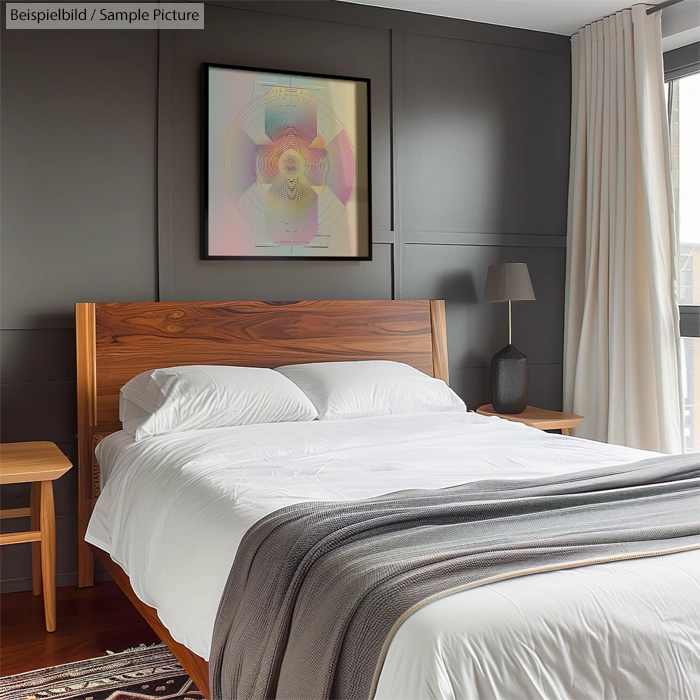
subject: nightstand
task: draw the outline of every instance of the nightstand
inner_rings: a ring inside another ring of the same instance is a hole
[[[491,404],[480,406],[476,411],[478,414],[488,416],[496,416],[514,422],[523,423],[532,427],[544,430],[554,430],[559,429],[565,435],[569,435],[570,429],[577,426],[584,420],[583,416],[544,409],[528,405],[522,413],[518,414],[500,414],[495,412]]]
[[[30,531],[0,533],[0,545],[32,543],[32,574],[34,595],[40,595],[43,588],[46,628],[49,633],[56,630],[56,542],[53,482],[72,467],[71,463],[54,443],[50,442],[0,443],[0,484],[31,483],[30,507],[0,510],[0,519],[30,517]]]

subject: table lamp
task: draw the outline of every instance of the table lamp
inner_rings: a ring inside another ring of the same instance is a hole
[[[505,263],[489,265],[484,294],[484,302],[508,302],[508,345],[496,353],[491,359],[490,372],[491,395],[493,408],[497,413],[512,414],[522,413],[527,406],[528,382],[528,358],[512,345],[512,301],[536,300],[526,263]]]

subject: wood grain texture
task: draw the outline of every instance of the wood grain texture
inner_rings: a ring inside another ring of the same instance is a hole
[[[0,534],[0,545],[27,543],[32,543],[32,568],[33,594],[37,596],[43,593],[45,614],[45,623],[48,633],[56,630],[56,538],[53,481],[71,469],[72,464],[53,442],[28,442],[24,443],[5,443],[0,446],[0,484],[31,483],[30,509],[15,509],[4,514],[13,517],[30,517],[30,531]]]
[[[41,532],[37,530],[35,531],[26,531],[6,533],[0,533],[0,546],[5,545],[28,543],[32,542],[37,542],[41,540]]]
[[[119,390],[130,379],[141,372],[161,367],[194,364],[236,365],[273,368],[286,364],[327,361],[389,359],[405,362],[433,376],[433,354],[429,303],[422,301],[385,301],[314,301],[290,303],[246,302],[212,303],[133,303],[96,305],[96,407],[98,423],[118,421]]]
[[[97,419],[96,409],[95,332],[95,303],[77,303],[76,308],[76,346],[77,380],[78,448],[78,554],[79,558],[78,575],[80,587],[92,586],[94,582],[94,559],[84,539],[93,506],[92,466],[93,458],[91,451],[91,434]]]
[[[41,481],[52,480],[60,477],[72,467],[71,463],[53,442],[21,442],[19,443],[6,443],[0,444],[0,484],[27,483]]]
[[[55,516],[52,481],[41,481],[40,505],[41,553],[41,565],[42,587],[44,602],[46,628],[48,632],[54,632],[56,628],[56,539]]]
[[[92,551],[141,615],[145,619],[161,640],[165,643],[205,696],[209,698],[209,671],[207,661],[173,639],[169,632],[160,620],[155,609],[143,603],[135,594],[130,584],[129,578],[122,568],[112,560],[108,553],[94,546],[90,545]]]
[[[30,529],[35,530],[39,530],[41,525],[40,520],[40,510],[41,488],[40,482],[31,483],[30,500]],[[33,595],[40,596],[42,591],[41,556],[41,547],[40,543],[32,543],[32,567]]]
[[[346,301],[258,302],[190,302],[83,303],[76,305],[76,340],[78,369],[79,505],[79,586],[89,586],[93,580],[94,554],[202,690],[208,689],[208,663],[172,638],[155,611],[137,598],[124,571],[103,551],[84,543],[84,535],[98,489],[99,465],[94,457],[94,447],[106,434],[119,429],[119,390],[138,373],[158,368],[192,364],[211,364],[274,368],[282,365],[324,361],[385,360],[400,361],[448,382],[445,312],[443,301],[350,300]]]
[[[17,518],[24,517],[30,517],[31,513],[31,507],[27,508],[23,508],[9,509],[0,510],[0,520],[5,519]]]
[[[449,385],[449,374],[447,344],[445,305],[444,300],[430,300],[431,330],[433,358],[433,376],[442,380]]]
[[[62,586],[57,588],[57,630],[51,634],[46,631],[43,599],[34,597],[31,591],[3,594],[0,598],[0,675],[4,676],[105,655],[106,650],[117,652],[143,643],[148,645],[157,642],[158,638],[114,581],[99,582],[93,587],[79,589],[75,586]]]
[[[120,388],[139,373],[157,368],[193,364],[233,365],[272,368],[287,364],[330,361],[369,360],[391,360],[404,362],[432,376],[448,379],[444,302],[419,300],[353,300],[341,301],[260,302],[256,301],[213,302],[182,302],[80,303],[76,305],[76,340],[78,375],[79,504],[79,586],[89,586],[93,583],[94,560],[83,538],[98,492],[99,466],[94,458],[95,440],[120,428],[118,411]]]
[[[543,430],[555,430],[559,429],[563,431],[577,426],[584,420],[583,416],[565,413],[548,409],[544,409],[533,406],[527,406],[525,410],[519,414],[500,414],[496,412],[491,404],[486,404],[478,408],[476,412],[482,415],[499,417],[514,422],[522,423]]]

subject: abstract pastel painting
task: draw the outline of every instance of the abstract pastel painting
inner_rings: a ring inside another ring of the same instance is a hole
[[[202,65],[202,259],[277,258],[352,260],[371,260],[370,112],[370,81],[363,79],[268,71],[206,63]]]

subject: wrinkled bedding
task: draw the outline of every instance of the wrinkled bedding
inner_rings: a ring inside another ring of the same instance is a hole
[[[139,598],[155,608],[175,639],[208,659],[216,611],[237,547],[246,531],[258,520],[279,508],[306,501],[332,501],[365,498],[408,488],[439,488],[482,479],[516,479],[559,474],[640,460],[650,453],[545,433],[495,418],[456,413],[224,428],[162,436],[137,443],[123,432],[110,436],[97,447],[104,485],[85,538],[106,551],[126,571]],[[695,697],[700,674],[700,559],[696,551],[638,560],[595,565],[582,569],[536,574],[459,593],[428,605],[405,621],[391,643],[377,687],[377,698],[570,697]]]

